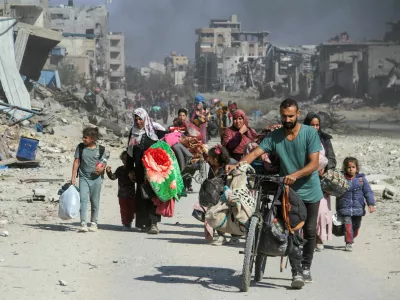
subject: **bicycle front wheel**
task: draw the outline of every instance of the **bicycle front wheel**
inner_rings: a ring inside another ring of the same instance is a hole
[[[256,230],[258,223],[259,219],[257,216],[253,216],[250,221],[249,232],[248,230],[246,241],[244,254],[245,254],[243,265],[242,274],[241,290],[244,292],[247,292],[250,286],[251,276],[255,255],[254,253],[254,249],[256,242]]]

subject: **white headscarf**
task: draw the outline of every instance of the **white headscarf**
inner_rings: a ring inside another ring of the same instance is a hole
[[[146,134],[148,138],[154,141],[158,141],[158,136],[156,135],[155,130],[160,130],[165,131],[165,128],[159,124],[152,121],[148,115],[145,109],[139,108],[134,110],[133,114],[141,118],[144,122],[144,127],[141,129],[138,128],[134,122],[134,124],[131,130],[131,137],[129,141],[128,148],[128,153],[132,158],[133,154],[133,147],[138,144],[139,144],[142,138],[143,134]]]

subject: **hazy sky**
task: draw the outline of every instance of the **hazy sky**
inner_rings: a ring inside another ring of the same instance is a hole
[[[163,61],[164,57],[174,51],[194,58],[194,44],[196,40],[195,28],[208,27],[210,18],[227,18],[233,14],[237,14],[244,30],[267,30],[271,32],[271,42],[284,45],[317,44],[344,31],[348,32],[352,40],[362,40],[366,38],[382,39],[386,28],[386,21],[400,20],[400,0],[227,0],[113,0],[109,6],[110,18],[110,31],[120,31],[125,33],[126,41],[126,63],[135,66],[144,66],[151,60]],[[75,6],[104,4],[107,0],[75,0]],[[48,0],[52,5],[67,4],[68,0]]]

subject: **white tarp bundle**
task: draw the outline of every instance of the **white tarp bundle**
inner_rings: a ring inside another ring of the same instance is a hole
[[[30,96],[27,90],[17,67],[15,56],[13,31],[13,27],[16,21],[14,18],[0,17],[0,79],[1,85],[4,91],[9,104],[16,106],[22,107],[27,109],[31,109],[31,101]],[[15,120],[21,119],[30,114],[16,109],[14,116]]]

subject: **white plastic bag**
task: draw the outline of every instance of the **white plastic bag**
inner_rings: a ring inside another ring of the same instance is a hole
[[[66,190],[66,191],[61,194],[59,203],[59,207],[58,216],[63,220],[67,220],[74,219],[80,216],[80,195],[76,188],[72,185]]]

